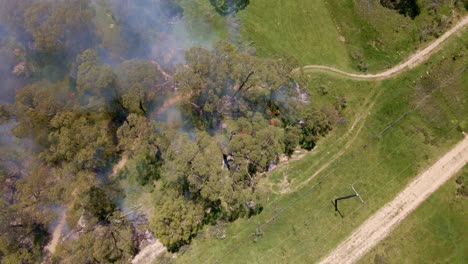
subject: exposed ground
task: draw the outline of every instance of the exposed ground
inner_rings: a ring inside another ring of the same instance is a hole
[[[118,172],[125,167],[125,166],[128,161],[128,157],[125,153],[118,162],[118,163],[113,166],[112,170],[111,177],[115,177]]]
[[[403,191],[398,194],[396,198],[383,207],[365,222],[349,237],[344,241],[332,252],[325,258],[320,263],[324,264],[329,263],[354,263],[383,239],[405,218],[433,193],[461,169],[468,161],[468,136],[465,136],[464,140],[459,143],[427,170],[412,181]]]
[[[139,252],[131,261],[132,264],[143,264],[152,263],[158,256],[166,251],[165,247],[162,243],[157,240],[153,243],[154,244],[149,245]]]
[[[67,213],[63,212],[60,218],[58,223],[55,228],[52,234],[52,239],[47,245],[44,249],[53,255],[55,252],[58,245],[63,232],[63,229],[66,223],[66,214]]]

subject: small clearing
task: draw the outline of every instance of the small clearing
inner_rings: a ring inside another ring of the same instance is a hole
[[[468,163],[468,137],[466,134],[464,140],[458,144],[442,157],[431,167],[417,177],[391,201],[384,206],[359,227],[353,234],[344,241],[332,252],[320,262],[321,264],[330,263],[354,263],[357,261],[393,231],[395,227],[413,211],[433,193]]]

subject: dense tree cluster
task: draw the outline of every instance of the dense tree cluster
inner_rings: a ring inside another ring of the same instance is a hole
[[[411,17],[413,19],[421,13],[420,8],[417,2],[419,2],[416,0],[380,0],[381,5],[387,8],[393,9],[397,10],[400,14]]]
[[[169,69],[170,77],[156,62],[130,52],[110,56],[96,26],[95,2],[87,0],[34,1],[28,0],[0,0],[0,77],[14,80],[16,86],[0,86],[15,95],[0,102],[0,132],[7,131],[9,136],[0,135],[0,186],[3,195],[0,200],[0,261],[7,263],[32,263],[40,261],[58,216],[64,211],[71,231],[51,260],[63,263],[126,263],[137,251],[136,226],[128,219],[121,202],[130,189],[148,193],[151,200],[147,214],[149,229],[171,250],[176,250],[190,241],[205,224],[227,221],[261,212],[266,190],[259,183],[266,173],[279,163],[281,155],[291,155],[298,146],[310,149],[335,126],[340,107],[319,107],[309,103],[306,82],[290,75],[296,63],[288,59],[259,58],[249,49],[222,42],[217,43],[210,49],[195,47],[185,51],[185,62]],[[115,8],[116,19],[134,19],[125,7],[125,2],[132,8],[139,6],[123,0]],[[217,1],[220,7],[230,12],[244,8],[249,1]],[[172,0],[164,0],[160,13],[169,16],[182,13]],[[177,112],[181,121],[173,124],[159,115],[172,111]],[[120,21],[121,36],[133,31],[134,23]],[[121,170],[113,172],[112,168],[119,160],[123,161]],[[141,26],[159,25],[160,21],[143,21]],[[21,143],[28,147],[14,149],[9,147]],[[149,47],[150,41],[141,36],[139,40]],[[130,39],[124,45],[132,46]]]

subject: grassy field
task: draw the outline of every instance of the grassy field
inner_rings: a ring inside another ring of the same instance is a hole
[[[435,4],[428,1],[418,1],[421,7],[421,14],[414,19],[398,14],[397,11],[385,8],[376,0],[328,0],[326,5],[341,35],[345,37],[353,68],[366,67],[369,71],[373,72],[393,66],[408,56],[418,48],[435,38],[457,21],[457,17],[466,14],[464,8],[460,5],[455,8],[452,1],[442,1]]]
[[[266,0],[251,1],[249,6],[243,11],[238,14],[242,22],[242,36],[245,42],[254,41],[254,45],[260,55],[267,56],[278,56],[285,55],[294,57],[301,65],[314,64],[323,64],[338,67],[344,69],[349,69],[349,58],[345,44],[339,40],[339,34],[325,5],[324,1],[320,0],[300,0],[296,1]]]
[[[235,16],[219,16],[207,0],[178,0],[179,4],[184,8],[185,24],[195,43],[213,42],[221,39],[240,42],[244,44],[250,43],[256,49],[258,54],[264,56],[289,56],[294,58],[302,65],[314,63],[331,65],[345,69],[349,69],[348,53],[344,43],[340,42],[338,33],[328,12],[323,1],[319,0],[305,1],[282,1],[276,0],[272,1],[260,0],[252,1],[246,9],[240,12]]]
[[[405,73],[394,79],[380,82],[353,81],[335,77],[328,77],[324,74],[310,74],[311,94],[318,98],[317,89],[321,86],[330,87],[329,95],[341,94],[349,98],[348,123],[320,142],[318,148],[301,159],[282,166],[269,175],[269,179],[274,183],[273,190],[282,190],[281,183],[286,176],[292,190],[297,188],[318,169],[339,153],[350,142],[348,149],[331,164],[305,186],[297,191],[282,195],[273,193],[261,214],[248,219],[240,219],[228,225],[226,240],[217,240],[210,236],[210,231],[201,233],[193,242],[189,250],[176,258],[179,263],[271,263],[311,263],[324,256],[374,212],[391,199],[416,175],[435,160],[462,137],[460,130],[466,129],[468,91],[466,85],[468,78],[466,70],[468,33],[464,33],[461,37],[456,37],[428,62],[414,70]],[[349,184],[354,184],[368,204],[362,205],[358,199],[346,201],[341,209],[344,219],[335,213],[331,201],[336,196],[352,193]],[[357,129],[347,132],[357,119],[356,127],[363,121],[362,130]]]
[[[451,1],[443,1],[438,4],[432,4],[427,1],[421,1],[421,14],[414,19],[399,14],[395,11],[382,7],[378,0],[298,0],[294,1],[266,0],[252,0],[245,10],[240,11],[236,16],[221,16],[216,13],[208,1],[198,0],[194,1],[179,0],[185,11],[185,24],[195,43],[200,43],[225,39],[242,43],[252,43],[260,56],[289,56],[295,58],[300,65],[318,64],[336,67],[345,70],[362,71],[366,69],[371,72],[382,70],[396,64],[420,47],[425,45],[442,33],[467,12],[461,5],[454,6]]]
[[[460,184],[456,183],[456,179],[462,179],[465,185],[468,183],[468,167],[467,165],[459,175],[454,177],[435,193],[407,218],[401,224],[390,236],[383,241],[363,258],[360,263],[448,263],[465,263],[468,258],[468,232],[467,227],[468,197],[456,192],[461,188]]]

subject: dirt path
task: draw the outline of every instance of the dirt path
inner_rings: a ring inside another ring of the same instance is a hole
[[[66,214],[67,213],[63,212],[60,218],[59,222],[55,228],[52,234],[52,240],[46,245],[44,249],[49,252],[52,256],[55,253],[57,245],[59,244],[59,241],[62,235],[64,226],[65,226],[66,220]]]
[[[111,178],[115,177],[118,172],[125,166],[128,161],[128,157],[125,153],[121,158],[118,163],[113,166],[111,176],[110,174],[110,178]]]
[[[417,51],[403,62],[389,69],[379,73],[371,74],[366,74],[350,73],[331,67],[320,65],[308,65],[303,67],[304,71],[315,71],[319,70],[331,71],[343,75],[350,77],[361,79],[377,80],[386,79],[394,76],[400,73],[406,69],[410,69],[422,63],[430,57],[445,40],[455,33],[463,29],[468,23],[468,15],[463,18],[454,26],[449,30],[441,36],[426,47]],[[295,69],[296,72],[301,69]]]
[[[140,264],[153,263],[154,260],[161,254],[167,250],[163,244],[157,240],[154,243],[149,245],[139,252],[131,261],[132,264]]]
[[[357,261],[389,234],[405,218],[433,193],[468,163],[468,137],[466,134],[464,140],[459,143],[422,174],[421,174],[405,187],[392,201],[388,203],[367,220],[349,237],[344,241],[330,254],[320,262],[321,264],[330,263],[354,263]]]
[[[161,254],[167,250],[165,246],[157,239],[155,242],[147,246],[140,251],[131,261],[132,264],[138,264],[151,263]],[[128,161],[128,157],[125,153],[121,158],[118,163],[114,165],[110,178],[115,177],[120,170],[123,169]],[[55,230],[54,235],[55,237]]]

